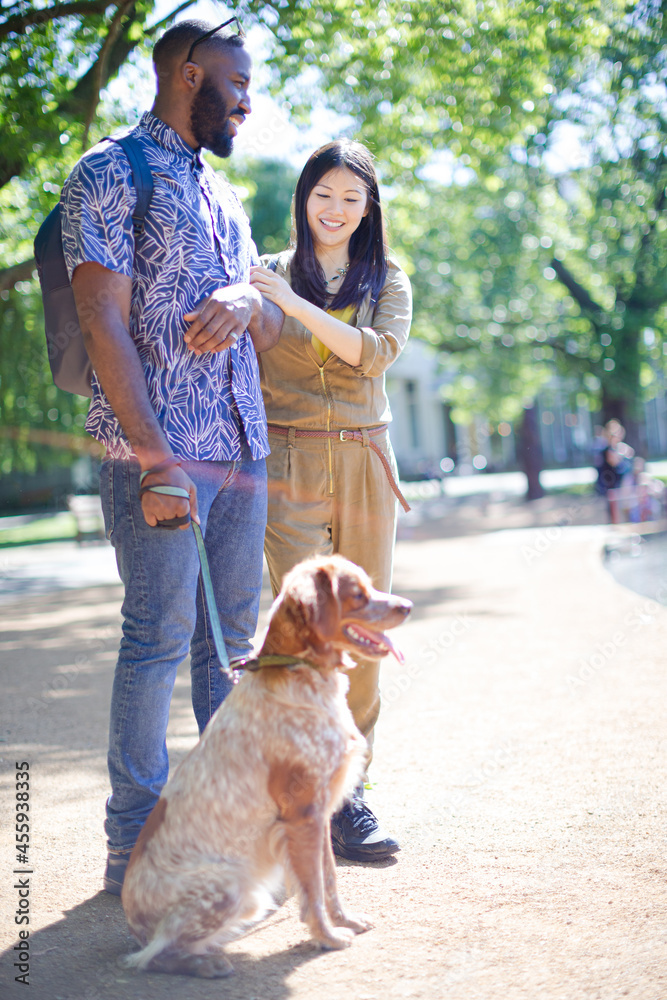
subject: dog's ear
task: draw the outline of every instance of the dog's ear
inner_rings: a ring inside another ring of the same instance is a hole
[[[308,653],[323,666],[335,665],[340,658],[332,643],[337,632],[339,621],[338,599],[334,591],[334,569],[308,567],[302,570],[294,572],[277,601],[273,611],[263,649],[270,652],[293,654],[304,654],[308,660]]]
[[[311,628],[323,640],[331,640],[336,634],[339,621],[339,609],[337,597],[334,593],[332,579],[327,569],[321,568],[311,577],[315,593],[314,601],[310,603],[310,617],[309,624]]]
[[[331,642],[336,633],[339,619],[338,601],[334,593],[332,580],[328,570],[322,567],[313,572],[304,573],[292,583],[286,595],[284,608],[288,621],[295,626],[299,646],[305,650],[310,650],[320,659],[327,661],[331,658],[337,658]]]

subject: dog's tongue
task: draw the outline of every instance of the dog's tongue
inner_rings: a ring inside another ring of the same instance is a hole
[[[402,652],[394,645],[392,641],[384,632],[382,636],[384,644],[388,646],[389,650],[397,660],[400,664],[404,664],[405,658]]]
[[[406,661],[401,651],[394,645],[392,641],[386,633],[376,632],[355,624],[355,631],[368,637],[374,644],[386,647],[388,653],[392,653],[399,663],[402,664]]]

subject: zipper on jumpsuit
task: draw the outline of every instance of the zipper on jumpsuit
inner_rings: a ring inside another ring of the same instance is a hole
[[[327,402],[327,431],[331,431],[331,402],[324,375],[324,367],[322,364],[319,368],[323,391]],[[332,442],[330,438],[327,438],[328,463],[329,485],[329,494],[334,495],[333,473]]]

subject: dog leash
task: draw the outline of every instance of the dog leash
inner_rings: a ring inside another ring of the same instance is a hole
[[[199,558],[202,583],[215,648],[222,671],[234,682],[238,679],[230,665],[223,636],[214,594],[210,570],[200,526],[190,516],[189,512],[184,516],[159,521],[155,527],[172,530],[190,522],[194,534]],[[141,474],[140,481],[139,499],[147,492],[151,492],[178,497],[189,500],[189,492],[181,487],[165,485],[142,486],[145,476],[156,471],[163,471],[157,466]]]

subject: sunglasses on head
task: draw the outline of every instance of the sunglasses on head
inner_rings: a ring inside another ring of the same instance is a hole
[[[192,62],[192,55],[195,47],[235,21],[237,25],[237,34],[242,37],[244,36],[242,25],[238,17],[234,16],[216,27],[205,33],[193,42],[189,50],[187,57],[186,62]]]

